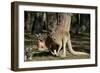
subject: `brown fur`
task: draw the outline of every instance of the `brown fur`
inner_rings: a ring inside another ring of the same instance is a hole
[[[68,43],[68,48],[71,54],[72,53],[74,55],[89,55],[87,53],[81,52],[77,52],[72,49],[72,46],[70,37],[70,33],[69,30],[70,32],[71,18],[71,14],[63,13],[62,14],[58,14],[58,24],[54,32],[53,30],[51,33],[51,37],[54,43],[55,42],[58,46],[59,44],[58,50],[59,51],[55,52],[56,56],[59,56],[61,48],[63,48],[63,54],[60,56],[65,57],[66,57],[66,53],[67,49],[66,51],[66,46]]]

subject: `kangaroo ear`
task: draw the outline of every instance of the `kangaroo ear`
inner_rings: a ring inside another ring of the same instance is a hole
[[[41,36],[41,33],[37,34],[34,35],[37,37],[37,38]]]

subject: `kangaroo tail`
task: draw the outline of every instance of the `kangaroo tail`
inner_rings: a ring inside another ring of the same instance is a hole
[[[69,38],[68,43],[69,52],[74,55],[90,55],[88,53],[82,52],[74,51],[72,48],[71,40]]]

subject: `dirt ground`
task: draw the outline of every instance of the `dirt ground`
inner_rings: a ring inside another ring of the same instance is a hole
[[[69,53],[66,54],[68,55],[64,58],[58,57],[52,55],[51,56],[49,52],[41,52],[43,53],[34,54],[33,58],[31,59],[33,60],[26,60],[29,61],[41,61],[54,60],[66,60],[71,59],[69,60],[78,59],[89,59],[91,57],[89,56],[82,55],[80,56],[76,56]],[[45,53],[45,54],[44,55],[44,53]]]

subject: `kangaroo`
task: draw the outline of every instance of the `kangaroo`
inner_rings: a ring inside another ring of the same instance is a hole
[[[88,55],[88,53],[82,52],[78,52],[73,50],[72,47],[70,35],[70,31],[69,33],[70,29],[71,21],[71,14],[67,13],[59,13],[58,16],[58,20],[57,25],[55,29],[55,30],[52,31],[50,35],[53,41],[54,42],[58,45],[59,45],[57,52],[55,49],[54,52],[56,56],[59,56],[61,48],[63,49],[63,54],[60,56],[65,57],[66,57],[66,53],[67,49],[66,50],[66,45],[68,45],[68,49],[71,54],[76,55]]]
[[[40,34],[41,35],[37,35],[37,39],[38,37],[37,42],[37,49],[40,51],[48,51],[54,56],[55,55],[55,51],[57,48],[57,46],[52,40],[49,36],[44,36]]]

